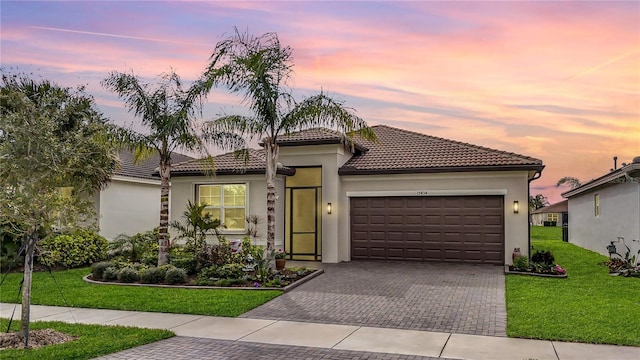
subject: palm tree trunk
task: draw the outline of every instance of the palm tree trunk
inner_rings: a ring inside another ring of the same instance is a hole
[[[162,161],[161,160],[159,172],[161,179],[161,184],[160,213],[159,232],[158,239],[159,243],[158,262],[158,266],[164,265],[168,264],[168,251],[170,246],[168,230],[169,222],[169,202],[170,180],[170,165]]]
[[[275,177],[277,170],[277,163],[279,148],[277,144],[271,143],[271,139],[265,140],[266,162],[266,173],[267,195],[267,250],[271,250],[274,249],[275,239],[275,221],[276,217],[275,210],[277,193],[275,185]]]
[[[24,271],[24,275],[22,292],[21,323],[20,333],[24,340],[24,348],[28,348],[29,338],[30,316],[31,291],[32,285],[32,277],[35,246],[37,236],[35,226],[26,237],[27,245],[25,254]]]

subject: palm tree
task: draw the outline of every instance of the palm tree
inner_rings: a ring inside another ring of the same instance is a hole
[[[208,123],[210,132],[235,132],[251,138],[261,140],[266,153],[267,219],[267,250],[273,249],[275,237],[275,211],[276,191],[274,179],[276,173],[279,154],[278,137],[297,131],[322,126],[333,128],[343,134],[345,144],[354,144],[350,141],[357,135],[374,141],[375,135],[372,129],[351,109],[343,106],[343,102],[337,101],[321,92],[300,102],[295,101],[287,84],[293,71],[292,50],[289,46],[282,47],[276,33],[268,33],[257,37],[235,30],[235,34],[217,44],[210,58],[211,62],[206,72],[210,85],[217,84],[226,86],[234,93],[243,94],[245,103],[253,114],[249,116],[237,115],[226,115]]]
[[[244,140],[234,133],[209,132],[205,135],[199,130],[193,116],[201,114],[202,104],[210,88],[204,80],[196,80],[188,90],[184,90],[179,76],[172,70],[160,75],[158,85],[154,88],[143,82],[135,75],[113,71],[102,82],[103,86],[117,94],[124,102],[129,111],[141,119],[141,123],[148,129],[148,134],[141,134],[129,129],[120,129],[119,143],[134,151],[136,161],[140,161],[155,153],[159,156],[159,173],[161,182],[159,234],[158,239],[159,246],[158,265],[168,264],[167,252],[170,245],[168,233],[169,219],[169,202],[171,159],[173,152],[178,150],[193,151],[206,155],[202,165],[213,170],[213,160],[205,146],[210,143],[226,149],[244,148]]]
[[[559,187],[565,184],[569,185],[571,189],[577,188],[577,187],[581,186],[581,183],[577,178],[573,177],[564,177],[560,179],[559,179],[555,187]]]

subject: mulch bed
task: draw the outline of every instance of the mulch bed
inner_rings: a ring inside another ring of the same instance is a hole
[[[42,329],[40,330],[33,330],[29,332],[29,348],[37,348],[49,345],[65,343],[66,342],[75,340],[77,338],[52,329]],[[24,337],[18,332],[12,332],[8,333],[0,333],[0,350],[24,348]]]
[[[562,274],[550,272],[540,272],[528,271],[520,269],[517,269],[512,266],[505,266],[505,274],[512,274],[527,275],[541,277],[561,278],[565,278],[568,276],[567,273]]]

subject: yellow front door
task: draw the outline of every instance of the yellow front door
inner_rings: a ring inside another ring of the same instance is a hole
[[[321,213],[320,209],[322,197],[322,168],[318,167],[297,168],[294,176],[287,177],[286,182],[285,235],[285,249],[290,259],[297,260],[321,260]]]

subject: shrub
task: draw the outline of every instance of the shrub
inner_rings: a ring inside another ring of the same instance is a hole
[[[235,279],[241,278],[245,275],[242,270],[244,265],[237,263],[230,263],[232,264],[227,264],[217,268],[218,272],[220,278]]]
[[[123,267],[118,273],[117,279],[122,282],[127,283],[132,283],[138,280],[139,279],[138,274],[138,272],[134,269],[130,267]]]
[[[157,262],[158,250],[158,228],[142,233],[138,233],[132,236],[121,234],[109,244],[108,248],[110,257],[116,257],[121,256],[126,258],[133,262],[141,262],[142,259],[148,260],[153,259],[151,264],[155,264]]]
[[[171,258],[170,263],[175,267],[184,269],[187,273],[191,275],[196,274],[196,260],[195,256],[185,253],[179,257],[175,257]]]
[[[553,265],[555,260],[554,257],[550,251],[536,251],[536,252],[531,258],[531,262],[539,264],[549,265]]]
[[[102,279],[105,281],[112,281],[117,279],[119,273],[118,269],[114,266],[110,266],[110,267],[105,268],[102,274]]]
[[[243,266],[241,265],[243,264],[234,263],[230,264],[226,264],[222,266],[214,266],[201,270],[198,278],[207,279],[236,279],[243,278],[244,274],[242,270]]]
[[[141,283],[152,284],[157,284],[163,282],[165,278],[166,274],[166,268],[162,267],[158,268],[159,267],[149,267],[140,271],[139,276]]]
[[[103,274],[106,269],[110,267],[115,267],[114,263],[113,263],[109,261],[105,261],[101,262],[95,263],[92,266],[92,277],[94,280],[98,280],[103,279]]]
[[[185,270],[180,268],[171,268],[166,271],[165,280],[166,284],[174,284],[185,283],[187,280],[187,275]]]
[[[72,268],[89,265],[95,262],[100,261],[106,258],[107,240],[94,232],[85,230],[75,232],[71,234],[65,234],[54,236],[42,242],[42,251],[38,261],[47,266],[61,265],[68,268]]]
[[[252,243],[251,239],[248,237],[244,237],[242,241],[242,251],[243,261],[245,262],[247,261],[247,257],[251,256],[251,258],[255,258],[259,256],[263,253],[264,250],[262,246],[254,245]]]
[[[516,256],[513,261],[513,267],[517,269],[521,269],[524,270],[528,268],[529,266],[529,260],[527,256]]]
[[[221,266],[227,264],[233,263],[236,257],[232,250],[228,241],[223,237],[219,237],[219,243],[210,247],[210,262],[216,265]]]

